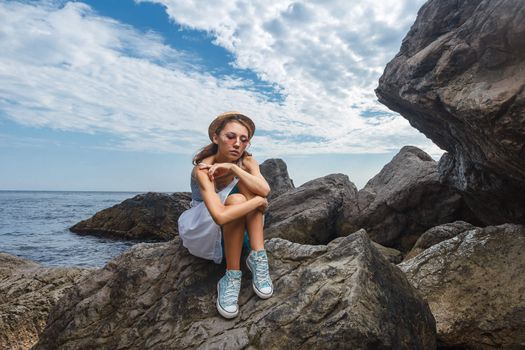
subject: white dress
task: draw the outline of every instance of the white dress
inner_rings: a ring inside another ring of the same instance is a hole
[[[189,209],[183,212],[178,219],[178,225],[179,235],[183,241],[183,246],[187,248],[192,255],[213,261],[219,265],[222,261],[223,257],[222,244],[221,246],[222,235],[220,226],[215,223],[204,202],[192,199]],[[227,186],[217,193],[223,205],[227,197],[239,180],[236,176],[233,181]]]

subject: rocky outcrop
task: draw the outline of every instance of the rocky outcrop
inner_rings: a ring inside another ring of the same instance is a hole
[[[92,269],[78,268],[58,268],[44,267],[34,262],[4,253],[0,253],[0,349],[22,350],[31,348],[38,340],[38,334],[44,329],[47,319],[50,310],[66,292],[70,288],[79,283],[86,276],[91,273]]]
[[[471,230],[476,227],[469,223],[462,221],[456,221],[454,222],[436,226],[424,232],[418,239],[410,251],[405,255],[404,260],[411,259],[426,249],[445,240],[449,239],[456,236],[465,231]]]
[[[413,258],[398,265],[406,274],[410,281],[429,303],[437,323],[438,341],[444,347],[483,349],[503,348],[516,349],[525,347],[525,280],[522,275],[525,270],[525,226],[521,225],[506,224],[472,229],[432,246]]]
[[[250,276],[243,264],[243,280],[241,288],[239,316],[232,320],[222,319],[217,313],[215,303],[217,282],[224,272],[224,267],[192,256],[181,246],[178,237],[168,243],[140,243],[112,261],[91,278],[76,286],[51,313],[48,324],[34,349],[81,348],[112,349],[119,348],[150,349],[183,348],[226,348],[230,349],[253,348],[341,348],[372,349],[385,348],[408,349],[435,349],[435,323],[427,305],[413,289],[400,270],[385,260],[372,245],[365,232],[357,232],[333,244],[316,246],[300,245],[281,239],[273,239],[266,242],[275,292],[271,299],[260,300],[252,291]]]
[[[261,173],[268,183],[270,185],[271,191],[268,197],[269,202],[270,201],[284,193],[294,188],[295,188],[293,182],[290,178],[287,169],[286,163],[281,159],[268,159],[260,164],[260,169]]]
[[[404,146],[392,160],[358,192],[356,209],[353,202],[347,201],[348,205],[344,209],[340,225],[339,232],[346,233],[359,228],[365,228],[371,239],[385,246],[393,247],[406,253],[410,249],[422,233],[433,226],[461,219],[472,219],[473,215],[467,207],[459,194],[453,189],[440,183],[437,168],[437,163],[426,153],[418,148],[411,146]]]
[[[299,187],[289,191],[284,195],[276,198],[271,202],[265,215],[265,238],[280,237],[297,243],[308,244],[325,244],[338,236],[342,235],[338,230],[338,222],[340,218],[342,208],[347,207],[355,208],[357,189],[347,176],[342,174],[331,174],[305,183]]]
[[[149,193],[138,195],[112,207],[98,212],[92,217],[86,220],[81,221],[70,228],[71,231],[80,234],[93,234],[128,239],[143,239],[166,240],[172,239],[176,235],[178,235],[178,228],[177,221],[181,213],[190,207],[191,194],[187,192],[178,192],[170,195],[161,193],[147,192]]]
[[[448,153],[444,154],[439,163],[440,180],[459,189],[473,211],[484,224],[498,224],[508,222],[525,223],[525,89],[525,2],[521,0],[496,0],[451,1],[429,0],[420,10],[416,21],[403,41],[400,51],[387,66],[376,90],[379,101],[403,115],[410,123]]]

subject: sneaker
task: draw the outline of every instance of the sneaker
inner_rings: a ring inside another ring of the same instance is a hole
[[[217,288],[218,292],[217,303],[217,308],[219,312],[223,317],[228,318],[232,318],[237,316],[239,312],[239,308],[237,303],[241,285],[241,280],[242,272],[239,270],[226,270],[226,274],[218,281]]]
[[[257,251],[252,250],[248,256],[246,263],[248,268],[252,273],[253,278],[252,281],[252,286],[255,292],[260,298],[265,299],[270,298],[273,294],[273,287],[271,279],[269,274],[268,261],[267,255],[265,249]]]

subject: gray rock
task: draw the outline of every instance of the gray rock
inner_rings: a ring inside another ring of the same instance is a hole
[[[66,292],[70,288],[80,282],[82,278],[91,273],[94,269],[78,268],[58,268],[44,267],[31,261],[5,253],[0,253],[0,349],[29,349],[37,342],[39,333],[43,330],[50,310]]]
[[[357,189],[347,176],[342,174],[331,174],[305,183],[301,186],[289,191],[273,200],[270,204],[265,215],[265,238],[280,237],[297,243],[308,244],[325,244],[341,234],[338,230],[338,222],[343,207],[355,207]],[[351,201],[355,205],[349,204]]]
[[[375,242],[371,241],[372,244],[385,259],[393,264],[397,264],[400,263],[403,259],[403,254],[399,251],[395,249],[391,248],[385,247]],[[346,238],[344,237],[339,237],[329,242],[329,245],[332,245],[337,244],[342,240]],[[360,230],[356,232],[367,232],[364,230]]]
[[[439,182],[437,170],[437,164],[428,154],[416,147],[410,146],[404,146],[392,160],[358,192],[358,213],[352,205],[345,207],[340,232],[347,232],[357,227],[366,229],[371,239],[385,246],[392,247],[407,253],[421,234],[431,227],[460,219],[472,219],[473,215],[467,207],[459,194],[454,190]]]
[[[110,349],[123,348],[146,349],[211,348],[223,349],[260,348],[340,348],[371,349],[385,348],[408,349],[435,349],[435,323],[428,306],[415,291],[400,270],[385,260],[372,245],[364,231],[346,237],[335,244],[312,246],[296,244],[282,239],[273,239],[266,242],[275,292],[271,299],[260,300],[251,289],[251,278],[244,266],[240,300],[240,315],[232,320],[225,320],[218,315],[215,304],[217,281],[224,272],[224,267],[191,256],[180,244],[178,237],[167,243],[144,243],[133,246],[130,250],[109,263],[89,280],[76,286],[51,313],[48,324],[34,349]]]
[[[472,229],[476,227],[469,223],[462,221],[456,221],[454,222],[436,226],[424,232],[418,239],[415,244],[410,251],[404,258],[404,260],[410,259],[417,255],[426,249],[445,240],[449,239],[458,235],[459,234]]]
[[[260,164],[260,169],[261,173],[268,183],[270,185],[271,191],[268,197],[270,201],[275,198],[286,192],[295,188],[293,181],[289,177],[286,164],[282,159],[268,159]]]
[[[178,192],[170,195],[161,193],[149,192],[147,193],[138,195],[112,207],[100,211],[90,218],[82,221],[76,224],[70,228],[71,231],[80,234],[90,234],[129,239],[143,239],[166,240],[171,239],[178,234],[178,228],[177,221],[182,212],[190,207],[191,193],[187,192]]]
[[[379,101],[400,114],[441,148],[447,151],[439,162],[440,181],[455,187],[462,192],[465,199],[479,219],[485,224],[499,224],[507,222],[525,223],[525,84],[525,2],[521,0],[491,1],[487,0],[455,1],[430,0],[420,9],[416,21],[403,41],[400,51],[387,66],[376,90]]]
[[[523,276],[525,269],[525,226],[521,225],[505,224],[503,225],[472,229],[432,246],[413,258],[398,265],[406,274],[410,281],[429,303],[437,323],[438,337],[439,344],[446,347],[458,347],[476,349],[492,349],[496,348],[517,349],[525,349],[525,280]]]
[[[375,242],[371,242],[374,246],[383,256],[386,259],[390,262],[394,264],[398,264],[399,263],[403,260],[403,253],[395,249],[383,246]]]

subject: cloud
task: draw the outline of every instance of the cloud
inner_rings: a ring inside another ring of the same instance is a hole
[[[106,146],[129,150],[192,153],[207,142],[206,129],[211,117],[225,110],[240,110],[253,117],[260,132],[253,141],[253,151],[269,156],[316,153],[388,152],[409,144],[439,153],[434,145],[402,118],[378,103],[373,91],[385,65],[395,54],[422,1],[345,2],[341,1],[304,2],[274,1],[216,1],[211,5],[198,2],[159,0],[172,20],[183,27],[209,32],[215,43],[230,51],[234,57],[231,76],[215,76],[205,68],[205,58],[168,46],[159,33],[141,31],[110,18],[101,16],[81,2],[0,2],[0,111],[17,122],[26,125],[92,133],[102,131],[117,135],[121,141]],[[243,78],[235,71],[251,70],[277,94],[282,96],[281,100],[269,99],[266,91],[260,91],[261,82]]]

